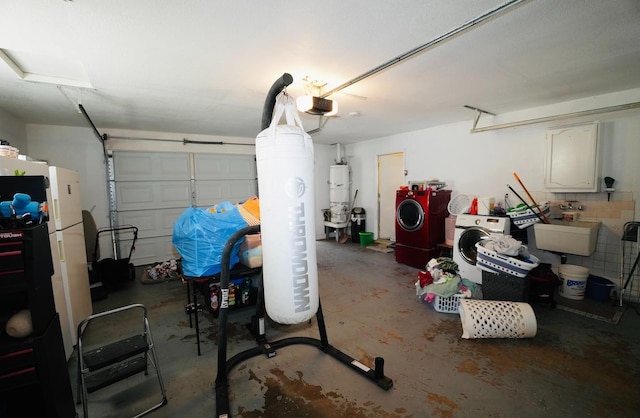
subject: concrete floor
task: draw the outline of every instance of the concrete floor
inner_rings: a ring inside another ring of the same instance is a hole
[[[330,239],[317,242],[320,294],[330,344],[371,368],[377,356],[385,359],[385,374],[393,380],[393,387],[387,392],[312,346],[294,345],[280,348],[274,358],[258,356],[241,363],[228,373],[232,416],[246,417],[639,417],[640,412],[640,317],[636,307],[629,305],[616,325],[541,304],[533,304],[538,326],[537,336],[529,339],[461,339],[462,329],[459,314],[439,313],[416,298],[414,285],[418,270],[395,262],[393,253],[379,253],[350,242],[341,244]],[[131,303],[141,303],[147,306],[169,403],[148,416],[159,417],[215,417],[214,381],[217,369],[218,323],[206,311],[201,317],[202,356],[198,356],[194,331],[185,312],[186,286],[179,281],[144,285],[137,281],[93,304],[96,312]],[[157,382],[150,376],[139,375],[89,395],[90,417],[122,417],[141,412],[160,399]],[[254,339],[245,327],[254,311],[251,307],[229,313],[228,357],[255,346]],[[267,337],[272,341],[293,336],[319,337],[315,319],[309,324],[285,326],[267,322]],[[69,362],[72,387],[76,386],[76,353]],[[115,333],[122,324],[111,324],[103,333]],[[96,331],[86,339],[102,333]]]

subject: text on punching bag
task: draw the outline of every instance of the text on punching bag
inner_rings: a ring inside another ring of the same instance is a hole
[[[292,257],[291,264],[294,296],[295,313],[309,311],[310,309],[309,284],[306,239],[306,225],[304,207],[304,203],[300,203],[299,206],[289,207],[289,227],[291,232],[292,242],[291,240]]]

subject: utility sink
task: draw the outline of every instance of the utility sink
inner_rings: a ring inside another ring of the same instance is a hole
[[[571,254],[585,256],[589,256],[595,252],[598,233],[601,221],[573,221],[551,220],[551,224],[546,224],[538,222],[534,224],[534,231],[537,249],[557,252],[565,254]]]

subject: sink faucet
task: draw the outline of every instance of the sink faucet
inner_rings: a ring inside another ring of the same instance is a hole
[[[561,210],[568,210],[566,209],[572,210],[577,209],[575,210],[582,211],[584,208],[579,202],[575,201],[567,201],[566,204],[560,204],[559,206]]]

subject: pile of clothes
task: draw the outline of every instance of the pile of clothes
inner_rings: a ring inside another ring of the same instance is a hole
[[[180,276],[179,264],[177,260],[171,259],[172,260],[165,261],[146,268],[146,272],[150,280],[155,280],[178,279]]]
[[[457,263],[450,258],[446,257],[438,257],[430,260],[425,267],[426,271],[420,271],[418,275],[418,280],[415,284],[417,296],[425,301],[430,303],[434,301],[436,296],[447,298],[459,293],[463,294],[467,298],[475,298],[479,290],[478,286],[474,283],[466,279],[461,278],[458,272],[459,269]]]

